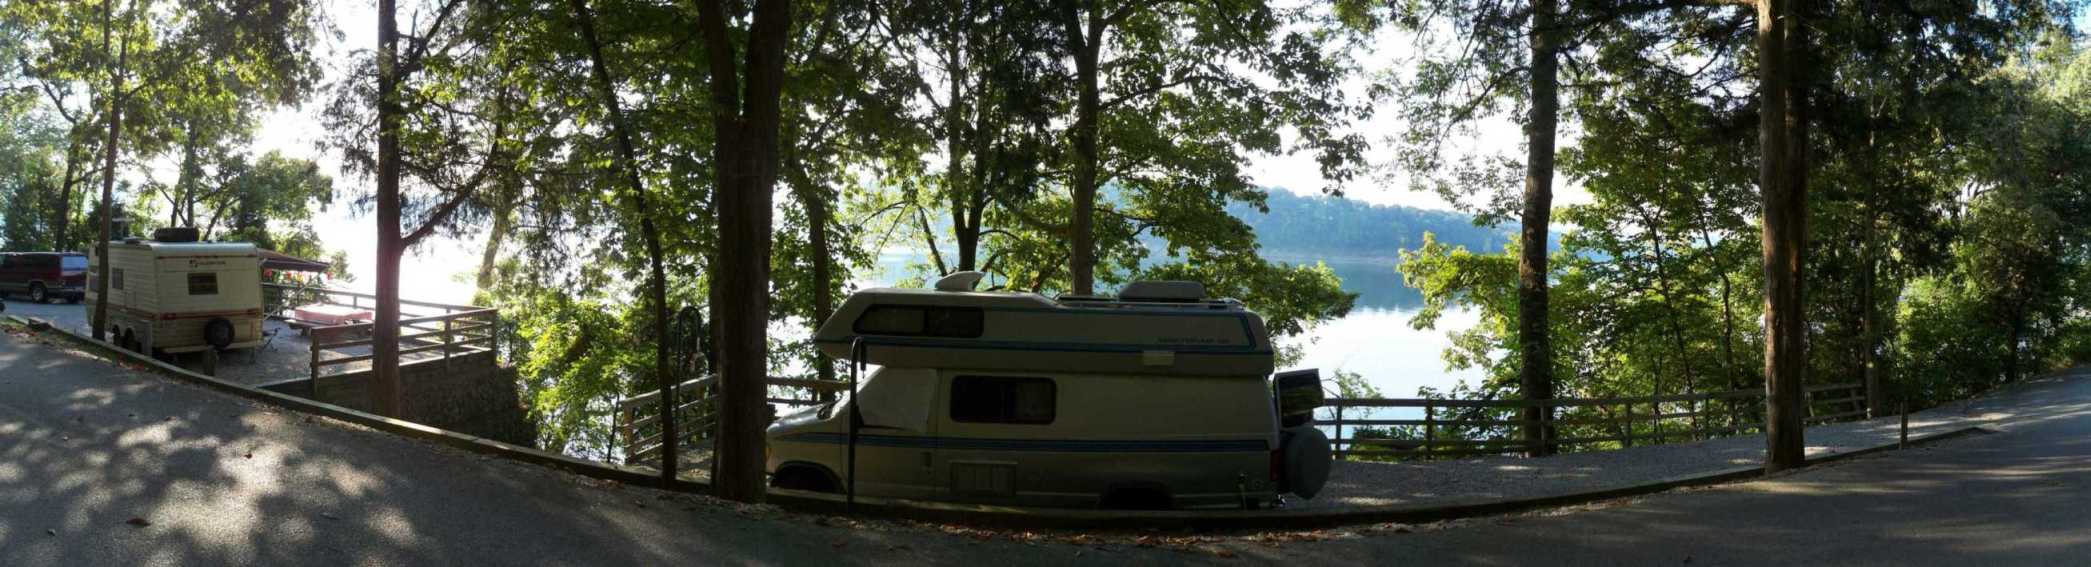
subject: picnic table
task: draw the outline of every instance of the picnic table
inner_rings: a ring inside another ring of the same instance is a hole
[[[290,317],[285,318],[285,324],[294,329],[301,335],[309,336],[314,328],[366,322],[374,320],[374,314],[369,310],[333,304],[315,304],[293,308]]]

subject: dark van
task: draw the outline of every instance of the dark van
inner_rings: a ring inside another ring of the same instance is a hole
[[[74,304],[84,300],[88,259],[84,254],[47,252],[0,253],[0,297],[22,296],[33,302],[44,303],[54,299],[63,299]]]

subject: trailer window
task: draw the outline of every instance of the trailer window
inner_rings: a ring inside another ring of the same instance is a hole
[[[218,283],[215,272],[194,272],[187,275],[188,289],[189,295],[218,295]]]
[[[1055,420],[1057,391],[1055,381],[1046,378],[989,376],[959,376],[954,378],[951,391],[951,419],[958,422],[979,423],[1035,424],[1050,424]]]
[[[110,288],[116,290],[120,290],[124,289],[124,270],[119,268],[111,268],[111,277]]]
[[[854,322],[854,329],[858,334],[968,338],[978,338],[982,332],[983,312],[977,308],[884,305],[871,307]]]

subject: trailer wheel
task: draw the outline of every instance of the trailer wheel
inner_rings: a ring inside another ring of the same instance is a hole
[[[139,350],[139,345],[132,330],[128,328],[122,330],[119,342],[121,348],[135,352]]]
[[[233,326],[229,320],[222,318],[213,318],[206,323],[204,329],[205,342],[216,349],[222,350],[229,346],[235,340],[235,334]]]

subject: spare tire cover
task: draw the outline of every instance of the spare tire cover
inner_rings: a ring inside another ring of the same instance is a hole
[[[1303,498],[1311,498],[1323,488],[1331,468],[1332,452],[1328,437],[1316,427],[1302,426],[1284,430],[1282,451],[1284,481],[1288,491]]]
[[[214,348],[223,349],[229,346],[234,341],[235,335],[233,326],[229,320],[222,318],[213,318],[206,323],[204,329],[205,342]]]

